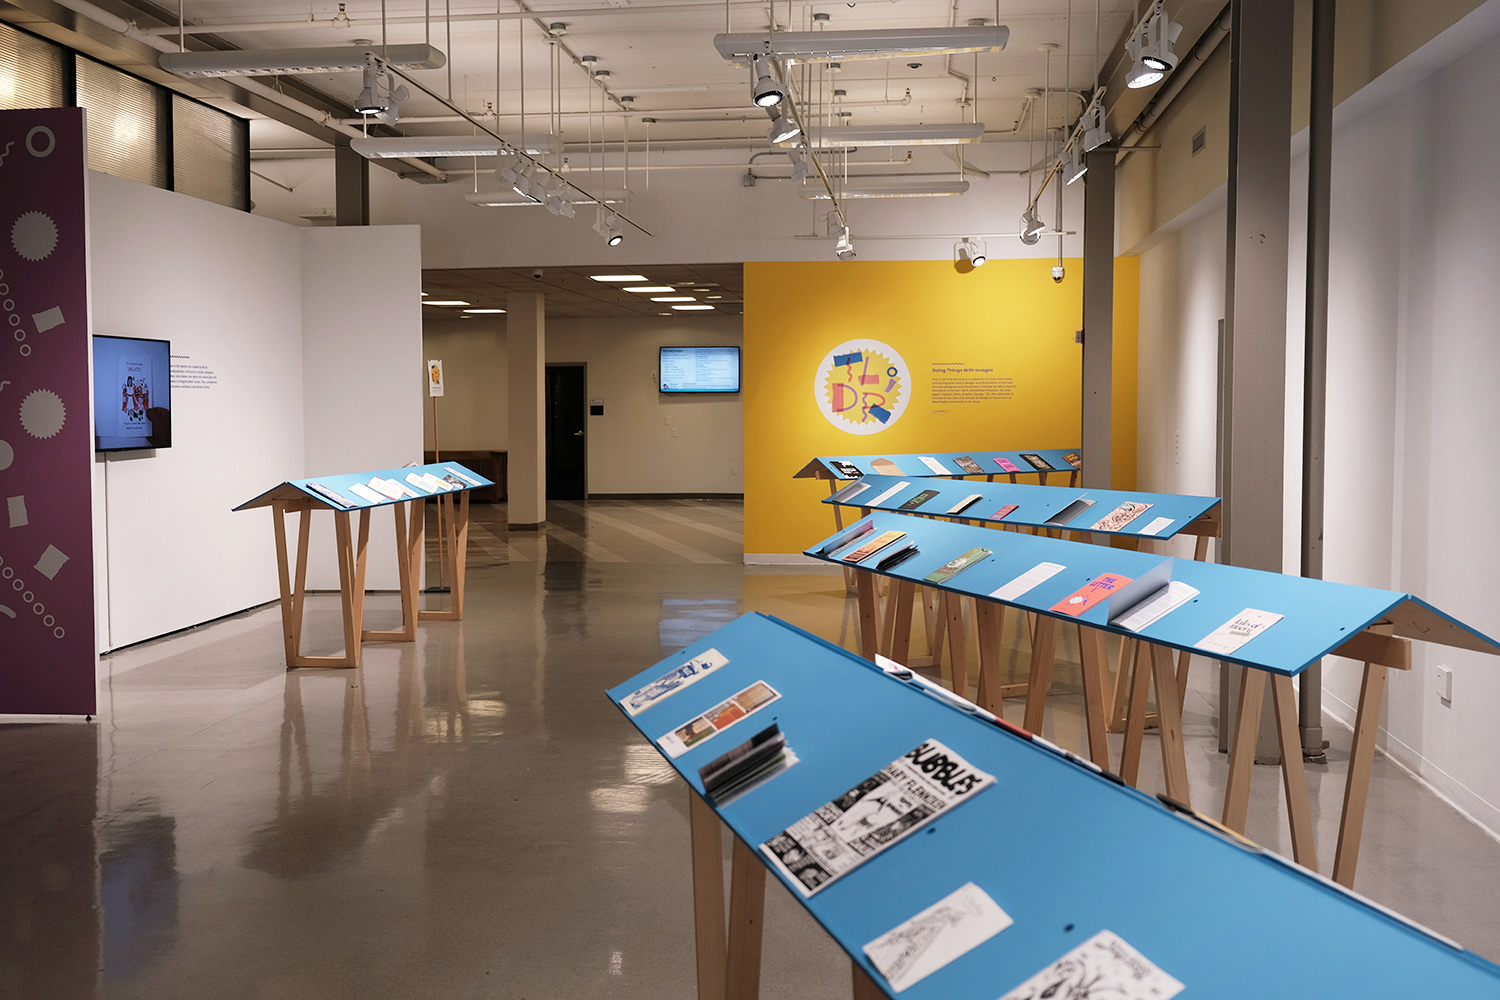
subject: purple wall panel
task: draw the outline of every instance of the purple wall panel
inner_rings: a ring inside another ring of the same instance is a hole
[[[82,109],[0,111],[0,505],[0,713],[91,714],[95,711],[95,647],[91,488],[93,443],[90,413],[86,192],[84,120]]]

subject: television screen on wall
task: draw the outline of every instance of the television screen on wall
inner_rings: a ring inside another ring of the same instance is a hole
[[[667,347],[660,347],[659,380],[661,393],[736,393],[740,391],[740,348],[736,346],[707,346]]]
[[[163,448],[171,447],[170,341],[108,336],[93,336],[95,430],[96,450],[103,452]]]

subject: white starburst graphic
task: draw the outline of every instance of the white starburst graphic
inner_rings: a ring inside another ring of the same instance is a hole
[[[50,390],[36,390],[29,394],[23,401],[20,408],[20,418],[23,427],[32,437],[40,439],[48,439],[55,436],[62,428],[66,419],[66,408],[60,397]]]
[[[11,228],[11,241],[15,250],[22,258],[34,262],[46,259],[56,248],[58,241],[58,230],[53,220],[45,214],[33,211],[25,213],[18,217]]]

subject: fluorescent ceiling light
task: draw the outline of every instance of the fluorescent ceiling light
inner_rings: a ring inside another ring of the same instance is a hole
[[[657,302],[692,302],[697,300],[694,296],[653,296],[650,301]]]
[[[490,308],[469,308],[462,311],[467,314],[506,314],[506,309]]]
[[[631,286],[623,288],[623,290],[634,293],[672,293],[676,290],[673,286],[657,285],[645,285],[643,286]]]
[[[714,37],[714,46],[725,59],[738,63],[748,62],[755,55],[772,55],[788,61],[816,61],[890,57],[968,52],[998,52],[1004,49],[1009,37],[1009,27],[998,25],[902,29],[828,29],[816,31],[757,32],[721,33]]]
[[[691,311],[712,310],[716,307],[706,304],[694,304],[690,305],[673,305],[672,309],[680,311]]]
[[[590,275],[591,279],[600,282],[644,282],[648,280],[645,276],[634,274],[608,274],[604,275]]]
[[[526,207],[539,206],[538,202],[531,200],[521,200],[513,190],[508,189],[504,191],[488,192],[476,192],[465,195],[465,200],[470,204],[486,207]]]
[[[443,156],[459,156],[470,157],[498,155],[503,145],[499,139],[479,137],[359,137],[351,139],[350,145],[354,152],[371,159]]]
[[[361,71],[365,68],[367,54],[380,55],[389,66],[401,69],[437,69],[446,65],[446,56],[429,44],[401,44],[379,49],[373,46],[351,46],[262,50],[240,50],[164,53],[159,58],[160,68],[182,77],[215,77],[247,75],[312,74]]]
[[[848,184],[840,192],[840,198],[855,199],[911,197],[932,197],[961,195],[967,192],[970,186],[968,181],[943,181],[937,182],[902,184]],[[825,188],[808,186],[801,194],[804,199],[817,200],[828,200],[830,196]]]
[[[438,300],[426,299],[421,304],[428,306],[451,307],[461,307],[470,305],[469,301],[461,300]]]
[[[981,142],[985,127],[983,123],[929,124],[898,124],[872,126],[851,126],[818,130],[809,136],[809,145],[815,148],[843,148],[859,146],[899,146],[969,144]]]

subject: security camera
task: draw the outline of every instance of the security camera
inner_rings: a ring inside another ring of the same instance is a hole
[[[1051,269],[1051,274],[1052,280],[1056,283],[1060,283],[1064,280],[1065,270],[1062,265],[1054,265]]]
[[[534,269],[531,274],[531,277],[536,280],[543,278],[545,272],[541,269]]]

